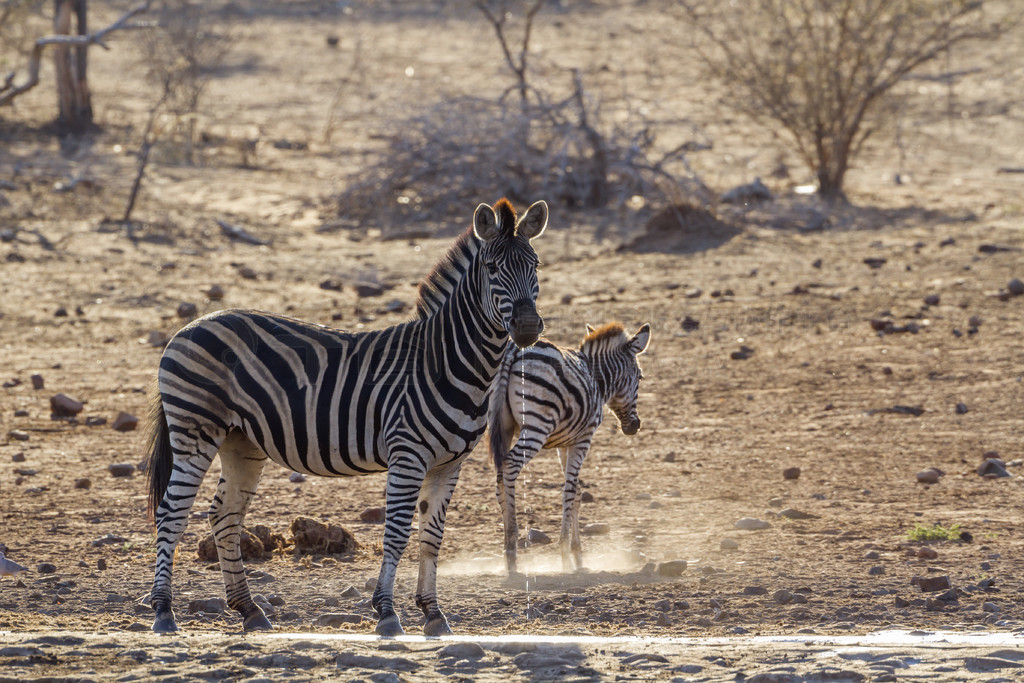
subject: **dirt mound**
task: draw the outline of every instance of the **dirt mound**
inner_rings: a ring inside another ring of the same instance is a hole
[[[272,532],[269,526],[263,524],[243,528],[241,538],[241,551],[243,560],[256,560],[268,558],[275,550],[284,548],[290,545],[283,535]],[[218,557],[214,537],[212,533],[201,540],[198,545],[197,554],[201,560],[209,562],[218,562]]]
[[[332,554],[343,554],[355,552],[362,547],[351,533],[345,528],[332,524],[327,524],[309,517],[295,517],[290,526],[296,551]]]
[[[620,251],[646,253],[655,252],[692,253],[715,248],[727,242],[743,231],[719,219],[705,209],[688,204],[676,204],[667,207],[655,215],[648,221],[642,234],[620,247]]]

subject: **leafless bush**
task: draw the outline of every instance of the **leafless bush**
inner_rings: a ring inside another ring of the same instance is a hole
[[[143,52],[150,78],[160,89],[163,114],[174,119],[176,125],[171,127],[181,145],[182,162],[193,164],[200,102],[213,74],[222,64],[231,47],[231,39],[229,35],[211,30],[211,20],[204,5],[187,0],[165,0],[155,9],[159,22],[157,29],[146,34],[143,41]]]
[[[665,150],[655,136],[659,124],[638,113],[615,117],[615,123],[605,121],[601,96],[586,89],[580,71],[569,70],[559,98],[554,87],[542,88],[532,82],[528,64],[530,31],[544,0],[529,0],[525,5],[520,38],[512,40],[507,3],[475,3],[493,27],[514,82],[500,97],[490,100],[471,96],[442,102],[422,113],[394,123],[388,144],[377,162],[353,175],[339,199],[340,224],[363,225],[376,220],[382,227],[420,223],[460,226],[465,222],[465,207],[483,198],[504,195],[523,204],[540,196],[570,208],[585,209],[624,204],[637,196],[651,202],[688,200],[707,205],[711,194],[687,164],[686,153],[711,147],[707,141],[699,139]],[[516,103],[506,102],[511,93],[519,94]]]
[[[724,82],[732,106],[771,127],[781,126],[792,139],[802,160],[817,174],[820,195],[828,200],[844,199],[843,185],[851,160],[882,121],[880,102],[903,78],[967,40],[996,38],[1005,28],[985,15],[983,2],[956,0],[752,0],[742,3],[727,3],[716,0],[679,0],[683,16],[698,32],[697,51],[712,76]]]

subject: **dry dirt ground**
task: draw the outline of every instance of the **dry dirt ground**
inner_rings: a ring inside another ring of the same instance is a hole
[[[527,580],[506,581],[491,467],[481,447],[467,460],[450,511],[439,573],[442,603],[459,635],[714,637],[793,634],[860,635],[886,629],[1018,633],[1024,629],[1021,452],[1024,297],[998,296],[1014,277],[1023,278],[1022,175],[999,170],[1024,166],[1023,73],[1017,39],[959,52],[950,69],[982,69],[950,90],[934,80],[915,81],[906,89],[901,153],[890,134],[875,137],[850,175],[851,206],[831,209],[792,192],[808,178],[772,135],[718,109],[712,84],[701,83],[658,3],[584,3],[542,16],[533,44],[549,65],[583,67],[610,92],[690,118],[715,144],[691,160],[705,181],[718,192],[761,175],[777,200],[716,210],[733,231],[693,221],[652,236],[643,228],[655,207],[572,214],[555,204],[548,232],[535,243],[543,261],[540,304],[553,340],[574,344],[587,322],[653,323],[639,408],[645,426],[634,438],[603,425],[584,469],[583,523],[606,523],[607,533],[584,537],[586,572],[563,575],[553,545],[523,550]],[[271,599],[278,633],[313,634],[304,640],[241,638],[234,613],[188,613],[189,601],[223,596],[220,574],[195,551],[207,528],[200,502],[177,556],[175,583],[181,637],[160,640],[147,634],[155,538],[145,510],[145,476],[113,477],[109,465],[143,460],[140,434],[110,427],[120,411],[143,417],[163,338],[184,324],[178,305],[192,302],[200,315],[226,306],[259,308],[349,329],[377,329],[406,319],[417,281],[443,252],[452,235],[384,241],[376,230],[319,230],[336,216],[333,194],[374,148],[376,121],[455,92],[501,92],[509,83],[490,29],[468,5],[428,11],[394,2],[369,7],[311,3],[236,3],[217,20],[232,23],[235,40],[227,68],[210,83],[200,127],[243,139],[254,128],[260,135],[250,168],[229,144],[205,148],[198,166],[165,164],[159,147],[139,198],[135,242],[106,217],[122,213],[145,115],[154,98],[128,37],[90,54],[99,133],[63,146],[45,127],[53,117],[52,74],[0,118],[0,380],[0,544],[30,572],[0,579],[0,677],[6,680],[58,677],[131,680],[177,676],[399,679],[536,677],[721,679],[764,672],[768,680],[1013,676],[1020,669],[1019,640],[1004,648],[838,656],[834,647],[634,644],[540,645],[531,661],[527,646],[438,654],[441,644],[317,641],[316,634],[373,632],[367,582],[377,575],[382,525],[360,522],[362,510],[383,504],[383,478],[289,480],[289,472],[269,466],[248,519],[287,536],[291,519],[304,514],[349,528],[364,549],[339,558],[282,551],[251,565],[254,590]],[[520,481],[520,524],[557,536],[561,477],[556,457],[534,460]],[[323,133],[338,79],[358,34],[372,96],[336,105],[337,124],[329,141]],[[400,566],[398,604],[408,632],[417,633],[413,548]],[[965,540],[919,543],[907,537],[916,524],[967,531]],[[52,420],[49,398],[61,392],[86,404],[75,420]],[[215,219],[242,226],[272,244],[258,247],[223,236]],[[982,478],[976,471],[990,450],[1008,463],[1009,478]],[[953,590],[923,593],[911,580],[946,576]],[[387,286],[382,295],[358,298],[353,285],[366,280]],[[662,576],[657,567],[670,559],[688,562],[680,576]],[[921,484],[914,475],[931,466],[945,472],[935,484]],[[338,627],[315,625],[327,613],[357,616]],[[96,26],[121,8],[93,2]],[[748,516],[769,523],[759,531],[734,527]],[[918,332],[874,330],[873,318]],[[199,499],[208,502],[217,478],[215,465]],[[804,230],[815,216],[829,216],[823,230]],[[770,176],[782,160],[792,169],[787,179]],[[329,34],[342,37],[338,50],[324,45]],[[220,301],[205,294],[213,284],[224,289]],[[334,662],[344,652],[368,658]]]

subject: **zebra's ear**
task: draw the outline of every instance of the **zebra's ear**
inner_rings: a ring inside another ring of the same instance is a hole
[[[498,236],[499,232],[498,219],[494,210],[487,204],[481,203],[474,212],[473,225],[474,234],[480,239],[486,242],[491,240]]]
[[[586,330],[586,332],[588,335],[594,332],[596,328],[595,328],[591,325],[589,323],[585,324]]]
[[[531,205],[522,217],[517,226],[517,233],[524,235],[529,241],[541,235],[545,230],[548,220],[548,207],[545,201],[541,200]]]
[[[627,346],[634,355],[642,354],[648,346],[650,340],[651,330],[649,323],[645,323],[627,343]]]

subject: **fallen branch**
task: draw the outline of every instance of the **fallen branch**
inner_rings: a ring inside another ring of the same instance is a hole
[[[215,221],[221,229],[224,234],[231,239],[254,245],[261,246],[270,244],[269,241],[258,238],[239,226],[233,225],[219,219],[215,219]]]
[[[154,27],[154,22],[128,23],[132,18],[149,10],[152,0],[147,0],[128,11],[109,26],[93,33],[79,36],[55,35],[37,39],[30,56],[28,79],[24,84],[14,86],[14,73],[8,74],[0,91],[0,106],[10,105],[15,98],[33,88],[39,83],[39,75],[43,51],[47,47],[56,45],[65,46],[86,46],[95,44],[105,49],[110,49],[103,41],[106,36],[115,31]]]

